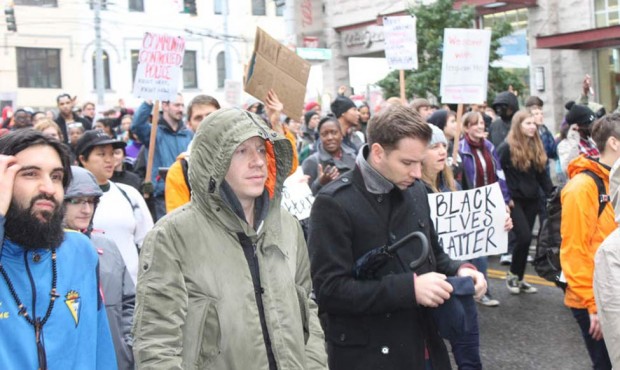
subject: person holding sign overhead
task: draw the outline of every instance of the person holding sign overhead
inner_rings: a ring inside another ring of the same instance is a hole
[[[193,134],[183,121],[183,115],[184,103],[182,95],[178,93],[175,100],[162,102],[163,115],[160,117],[157,127],[156,147],[152,169],[152,178],[154,182],[155,212],[154,219],[158,220],[166,214],[166,210],[164,197],[165,179],[158,176],[159,168],[169,168],[176,160],[177,156],[186,150],[193,137]],[[153,103],[145,101],[140,106],[135,113],[132,123],[131,130],[147,148],[149,147],[152,125],[149,121],[149,117],[153,108]]]
[[[464,135],[459,144],[459,154],[462,160],[462,170],[460,182],[464,190],[468,190],[488,185],[499,182],[506,205],[512,205],[509,191],[506,182],[504,173],[502,169],[494,146],[490,141],[486,139],[485,124],[482,116],[479,112],[468,112],[463,117],[463,125]],[[499,301],[492,298],[490,291],[488,291],[478,302],[484,306],[493,307],[499,305]],[[488,263],[486,256],[474,259],[472,262],[486,275]],[[509,207],[506,212],[510,213]]]
[[[547,158],[534,116],[529,111],[521,110],[513,115],[511,127],[504,142],[499,146],[497,150],[501,165],[506,175],[508,185],[514,205],[512,212],[514,223],[515,247],[512,253],[512,260],[506,281],[507,288],[511,294],[528,293],[536,293],[537,289],[523,280],[532,237],[532,229],[539,210],[539,186],[548,198],[553,190],[553,185],[546,169]]]

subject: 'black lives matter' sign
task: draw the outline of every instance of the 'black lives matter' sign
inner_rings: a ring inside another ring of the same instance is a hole
[[[507,233],[504,229],[506,214],[506,208],[499,184],[495,183],[491,185],[466,191],[439,193],[429,194],[429,203],[431,214],[439,239],[439,243],[447,254],[453,259],[466,260],[481,256],[501,254],[507,252]]]

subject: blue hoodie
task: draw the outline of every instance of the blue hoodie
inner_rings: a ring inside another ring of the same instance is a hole
[[[178,155],[187,150],[187,148],[193,137],[193,133],[180,121],[177,131],[173,131],[166,121],[162,117],[159,121],[156,142],[155,153],[153,161],[152,173],[152,181],[154,185],[154,196],[163,198],[164,194],[165,179],[158,179],[158,172],[159,168],[169,168],[176,160]],[[132,123],[131,130],[135,133],[147,150],[147,156],[150,140],[151,124],[148,120],[152,110],[152,105],[145,102],[136,110]]]
[[[50,317],[43,327],[42,334],[49,369],[117,369],[117,364],[105,309],[100,295],[98,273],[98,256],[87,237],[77,232],[65,232],[65,240],[57,250],[57,297]],[[36,300],[36,317],[44,317],[50,302],[50,294],[52,282],[51,251],[46,249],[27,250],[5,239],[0,254],[0,260],[15,289],[18,296],[31,316],[33,311],[33,293],[26,266],[27,265],[33,278]],[[19,315],[16,303],[9,290],[6,280],[0,276],[0,369],[37,369],[39,364],[33,326],[23,317]],[[4,235],[5,218],[0,216],[0,240]],[[33,262],[35,253],[41,257],[38,262]]]

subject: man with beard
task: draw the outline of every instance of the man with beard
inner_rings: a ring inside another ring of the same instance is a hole
[[[62,226],[64,210],[63,201],[65,189],[71,181],[71,174],[69,156],[63,144],[34,130],[18,130],[0,138],[0,285],[0,367],[30,369],[69,369],[73,368],[110,369],[117,365],[104,305],[99,291],[98,256],[86,236],[76,232],[64,232]]]
[[[157,220],[166,214],[165,200],[164,196],[165,190],[165,177],[158,176],[160,168],[169,168],[176,160],[177,156],[186,150],[193,137],[192,131],[187,127],[183,121],[183,117],[184,103],[182,95],[178,94],[175,100],[167,101],[162,102],[162,109],[163,113],[160,117],[157,127],[157,133],[153,165],[151,173],[154,185],[155,207],[155,220]],[[148,149],[150,142],[151,124],[148,119],[154,106],[149,102],[145,102],[136,110],[132,123],[131,130]]]

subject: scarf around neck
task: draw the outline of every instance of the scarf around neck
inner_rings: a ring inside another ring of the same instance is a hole
[[[478,153],[472,153],[475,161],[475,168],[476,176],[475,187],[481,187],[495,183],[497,179],[495,172],[495,167],[493,157],[485,144],[485,140],[483,138],[478,142],[473,141],[467,133],[465,136],[467,142],[474,151],[479,150],[483,157],[486,165],[484,168]],[[486,168],[486,177],[483,169]],[[485,178],[487,179],[485,184]]]

